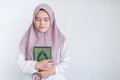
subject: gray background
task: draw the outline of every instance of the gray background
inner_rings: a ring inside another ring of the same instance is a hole
[[[50,5],[51,5],[55,13],[57,22],[58,25],[61,30],[66,36],[68,40],[70,48],[70,53],[72,57],[71,63],[72,63],[70,68],[66,74],[68,80],[120,80],[120,1],[118,0],[43,0],[45,1]],[[32,19],[32,14],[36,5],[43,2],[42,0],[0,0],[0,54],[1,52],[0,61],[0,80],[23,80],[26,74],[25,74],[17,68],[16,63],[16,55],[18,54],[19,50],[19,43],[23,35],[28,28],[31,23]]]

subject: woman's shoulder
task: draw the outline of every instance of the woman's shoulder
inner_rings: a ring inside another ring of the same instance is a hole
[[[62,51],[68,49],[69,44],[68,46],[68,40],[66,39],[63,44],[62,44],[60,48]]]

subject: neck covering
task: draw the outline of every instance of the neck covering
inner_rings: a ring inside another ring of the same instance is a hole
[[[45,4],[42,4],[38,5],[35,9],[33,14],[33,18],[32,23],[29,28],[24,35],[20,43],[19,48],[20,46],[20,50],[24,55],[26,60],[34,60],[33,53],[33,47],[36,46],[51,46],[52,48],[52,60],[55,66],[56,63],[57,65],[58,54],[59,56],[58,52],[60,48],[63,44],[65,40],[65,38],[63,34],[61,33],[56,24],[55,17],[54,13],[49,5]],[[48,14],[50,18],[50,25],[49,29],[45,32],[39,32],[35,27],[33,22],[37,13],[40,9],[44,9]],[[40,80],[40,76],[39,78],[36,74],[33,74],[33,79],[36,80]]]

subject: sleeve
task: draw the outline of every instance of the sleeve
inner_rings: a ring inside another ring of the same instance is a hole
[[[35,65],[36,61],[30,60],[26,61],[24,55],[20,52],[17,56],[16,62],[19,69],[23,71],[25,73],[34,73],[38,71],[35,69]]]
[[[60,53],[59,62],[56,66],[55,64],[56,71],[55,74],[59,73],[63,73],[66,72],[66,71],[70,65],[70,58],[71,58],[69,53],[67,41],[66,40],[60,50]]]

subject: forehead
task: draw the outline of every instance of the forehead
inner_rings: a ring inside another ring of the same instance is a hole
[[[39,10],[36,15],[36,17],[45,18],[43,17],[49,18],[49,16],[47,12],[43,10]]]

